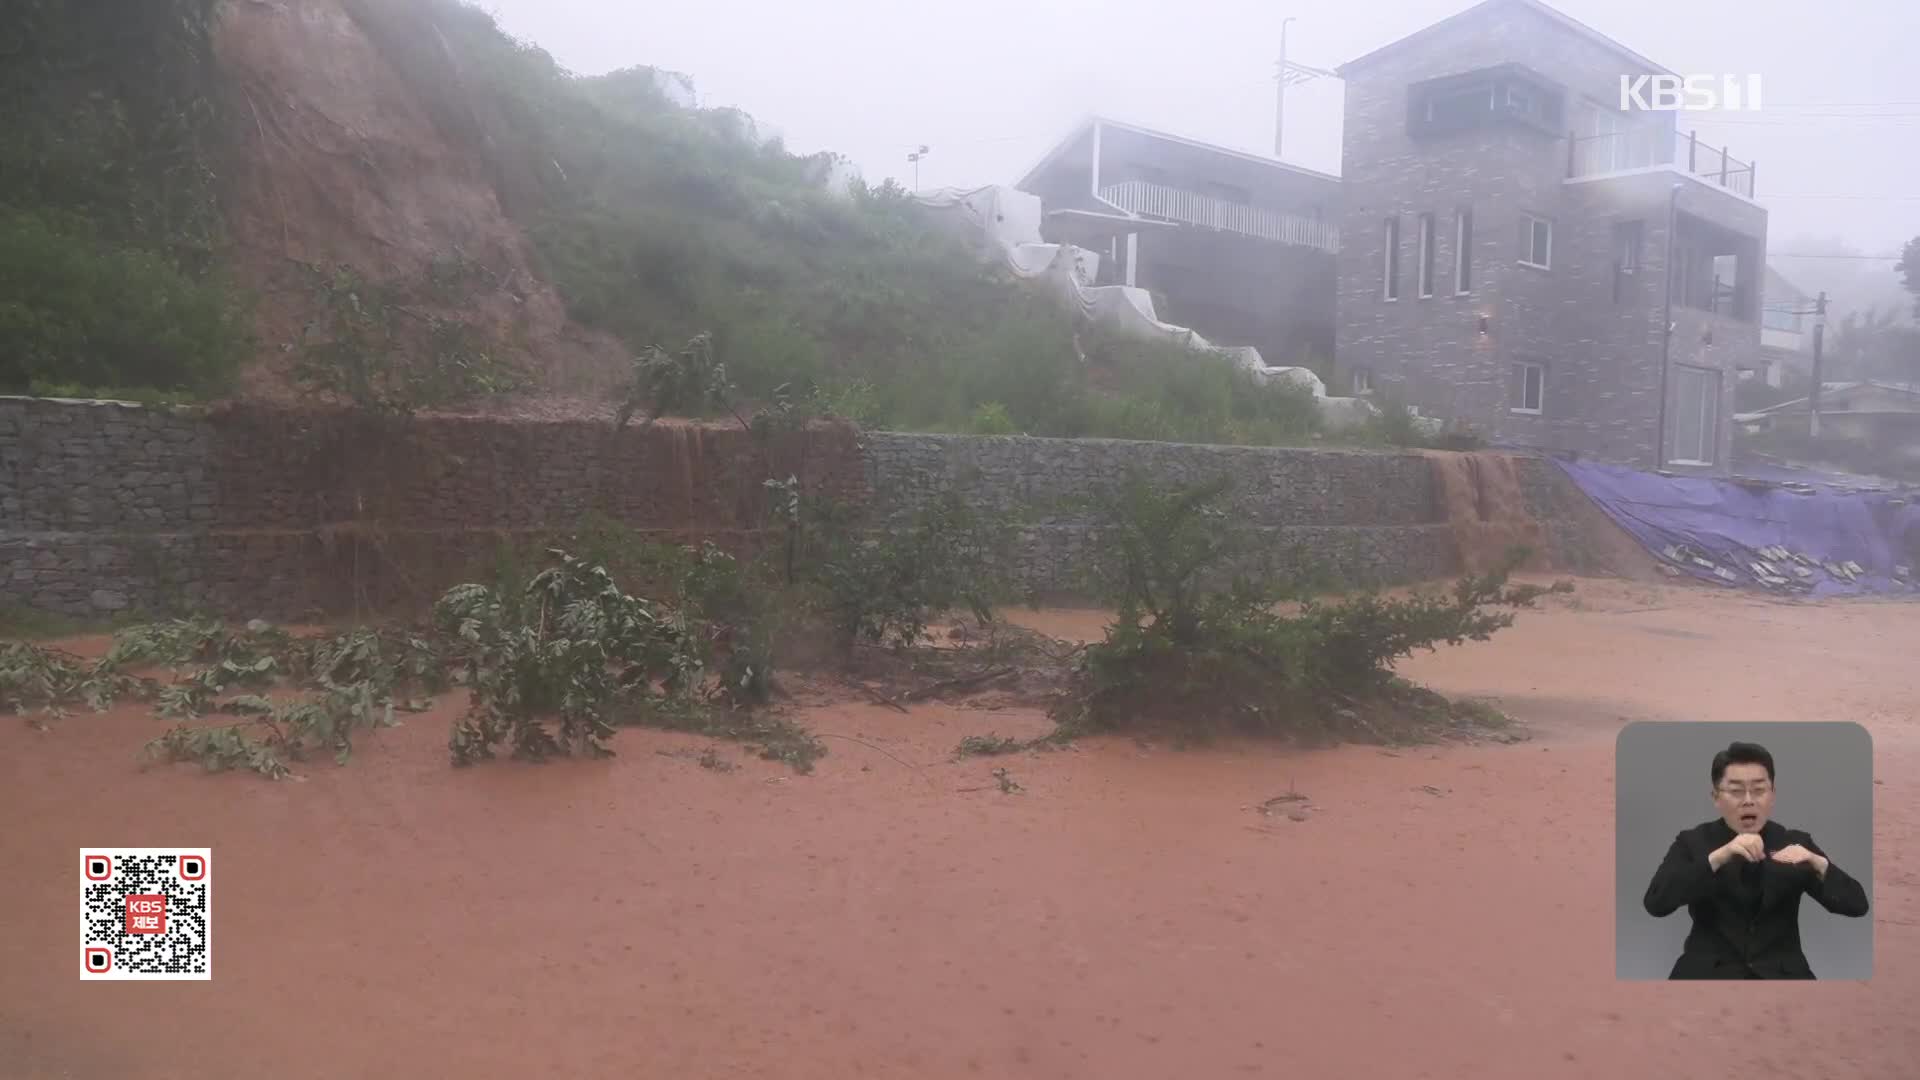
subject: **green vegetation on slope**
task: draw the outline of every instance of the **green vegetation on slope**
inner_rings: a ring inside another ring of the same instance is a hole
[[[221,219],[215,184],[221,115],[208,38],[215,0],[154,0],[132,5],[93,0],[15,0],[0,24],[0,153],[0,391],[132,387],[209,393],[224,384],[244,355],[244,320],[216,271]]]
[[[1296,441],[1309,436],[1316,414],[1298,390],[1262,387],[1230,364],[1166,346],[1108,340],[1084,340],[1093,371],[1080,361],[1071,320],[1047,300],[927,228],[902,190],[890,184],[835,199],[822,186],[829,159],[792,155],[735,109],[684,109],[667,99],[644,67],[586,79],[570,75],[541,50],[503,34],[489,16],[456,0],[348,1],[349,8],[451,136],[483,151],[506,208],[529,229],[547,272],[579,321],[614,332],[636,351],[656,345],[673,350],[701,334],[743,392],[763,398],[782,385],[806,386],[864,423],[902,428],[1252,442]]]

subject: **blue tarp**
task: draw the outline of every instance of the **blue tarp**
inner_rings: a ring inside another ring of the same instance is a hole
[[[1705,477],[1670,477],[1607,464],[1559,461],[1572,480],[1614,520],[1663,562],[1702,580],[1817,596],[1869,593],[1913,593],[1920,560],[1920,498],[1897,492],[1863,492],[1824,487],[1794,489]]]

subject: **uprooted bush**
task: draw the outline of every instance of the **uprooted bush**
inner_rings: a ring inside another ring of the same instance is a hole
[[[764,756],[806,772],[825,750],[810,734],[781,718],[754,713],[749,707],[766,701],[771,692],[768,603],[737,561],[708,545],[695,550],[653,549],[636,553],[639,561],[651,560],[667,585],[656,600],[631,595],[604,566],[555,548],[548,552],[554,563],[518,586],[467,584],[450,589],[435,606],[435,625],[448,638],[470,695],[469,710],[454,724],[448,745],[455,766],[489,759],[504,742],[515,758],[540,762],[558,754],[611,757],[608,741],[618,725],[640,725],[712,735],[757,745]]]
[[[1170,492],[1153,489],[1138,479],[1095,497],[1100,513],[1095,549],[1096,576],[1119,613],[1103,641],[1087,648],[1056,718],[1067,731],[1167,727],[1186,737],[1237,729],[1307,739],[1393,740],[1415,737],[1423,730],[1485,721],[1484,709],[1456,706],[1393,677],[1392,664],[1418,650],[1485,639],[1512,624],[1514,608],[1529,606],[1542,594],[1571,586],[1510,585],[1508,577],[1526,555],[1516,550],[1500,570],[1460,579],[1450,590],[1389,597],[1372,591],[1333,601],[1310,598],[1298,577],[1280,573],[1259,558],[1259,539],[1221,506],[1230,485],[1224,480]]]
[[[446,687],[444,665],[433,642],[405,631],[362,629],[301,639],[257,620],[235,631],[212,619],[177,619],[123,628],[104,655],[91,662],[61,650],[24,641],[0,643],[0,705],[44,729],[79,706],[102,712],[121,699],[148,702],[176,725],[146,745],[144,754],[155,761],[196,761],[213,772],[242,766],[273,778],[288,775],[287,763],[324,751],[343,764],[351,753],[354,731],[394,725],[395,710],[418,711],[426,706],[408,693],[430,694]],[[232,723],[206,724],[205,717],[216,714],[241,717]],[[292,690],[304,696],[277,701],[264,695]],[[140,672],[162,667],[172,669],[168,679]]]
[[[611,756],[605,740],[613,734],[611,715],[619,707],[646,707],[655,697],[671,702],[704,687],[703,662],[686,622],[674,612],[624,592],[605,569],[555,549],[557,564],[539,572],[519,593],[504,593],[480,584],[457,585],[434,606],[435,626],[455,638],[471,699],[467,715],[453,726],[449,747],[456,766],[492,757],[499,743],[510,740],[515,758],[538,761],[559,753]],[[557,731],[548,731],[548,720],[557,722]]]

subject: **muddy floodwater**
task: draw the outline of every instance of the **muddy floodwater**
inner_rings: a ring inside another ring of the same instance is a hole
[[[457,699],[362,741],[350,765],[306,765],[298,783],[136,765],[135,750],[166,726],[142,708],[73,716],[43,734],[12,718],[0,724],[0,864],[6,866],[5,936],[0,938],[0,1075],[11,1077],[686,1077],[1463,1078],[1778,1076],[1912,1079],[1920,1070],[1920,603],[1789,604],[1709,589],[1587,581],[1495,638],[1407,661],[1402,673],[1448,694],[1492,699],[1532,731],[1520,744],[1301,752],[1242,742],[1183,751],[1124,738],[1089,739],[1070,751],[951,761],[965,734],[1034,735],[1049,726],[1036,712],[928,704],[903,713],[864,702],[811,708],[801,718],[830,748],[810,777],[699,737],[623,729],[613,761],[449,768],[444,742]],[[1613,749],[1618,728],[1632,719],[1860,721],[1876,740],[1875,978],[1868,984],[1631,984],[1613,978]],[[210,846],[215,857],[214,978],[204,983],[81,983],[76,970],[76,854],[82,846]],[[1099,613],[1042,610],[1013,617],[1063,637],[1098,634]],[[693,753],[713,744],[736,770],[704,768]],[[1290,813],[1261,813],[1260,804],[1291,791]]]

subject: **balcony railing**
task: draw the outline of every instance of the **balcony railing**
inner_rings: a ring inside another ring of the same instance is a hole
[[[1697,133],[1683,135],[1663,127],[1649,126],[1639,129],[1593,136],[1570,135],[1568,178],[1589,177],[1652,167],[1671,166],[1749,198],[1754,195],[1755,164],[1730,157],[1725,148],[1715,148],[1699,141]]]
[[[1102,198],[1131,213],[1278,242],[1315,248],[1331,253],[1338,251],[1338,230],[1335,225],[1299,215],[1244,205],[1145,181],[1126,181],[1101,189]]]

